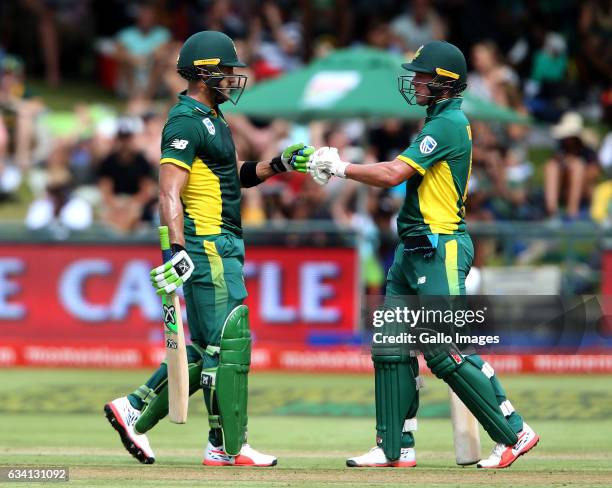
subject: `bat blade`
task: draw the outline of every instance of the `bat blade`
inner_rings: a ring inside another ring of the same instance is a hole
[[[473,415],[454,392],[449,388],[451,412],[456,462],[459,465],[469,465],[477,463],[481,459],[480,454],[481,449],[480,442],[479,423]]]
[[[169,420],[174,423],[182,424],[186,422],[188,413],[189,385],[188,369],[185,340],[179,298],[174,293],[164,298],[164,322],[167,372],[168,376],[168,386]]]
[[[189,380],[185,341],[180,302],[175,292],[171,294],[162,296],[164,329],[168,383],[169,420],[174,423],[184,424],[187,418],[189,394]],[[159,226],[159,232],[163,263],[169,261],[172,257],[171,253],[168,226]]]

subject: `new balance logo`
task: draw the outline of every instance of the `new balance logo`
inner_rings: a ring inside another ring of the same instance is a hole
[[[186,140],[174,139],[170,145],[170,147],[177,149],[182,150],[186,148],[189,142],[189,141]]]

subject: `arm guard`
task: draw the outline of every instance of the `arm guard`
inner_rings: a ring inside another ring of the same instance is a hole
[[[239,176],[242,187],[247,188],[253,187],[258,185],[263,182],[257,175],[256,169],[258,162],[254,161],[246,161],[241,165]]]

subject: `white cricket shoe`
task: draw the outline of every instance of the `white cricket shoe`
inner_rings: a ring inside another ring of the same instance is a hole
[[[501,443],[497,443],[493,450],[492,454],[486,459],[481,460],[477,464],[477,468],[505,468],[510,466],[514,461],[537,445],[540,439],[539,437],[528,424],[523,423],[523,430],[517,434],[518,440],[516,444],[512,446],[506,445]]]
[[[208,466],[242,466],[265,467],[275,466],[277,463],[277,458],[270,455],[263,454],[255,450],[245,443],[237,456],[232,456],[227,454],[222,446],[216,448],[212,443],[208,442],[202,464]]]
[[[354,457],[347,459],[346,464],[349,467],[416,467],[416,456],[414,448],[401,448],[399,460],[391,461],[387,459],[382,448],[376,446],[366,453],[360,456]]]
[[[135,434],[134,426],[140,416],[141,412],[133,407],[130,403],[127,397],[121,397],[107,403],[104,407],[106,417],[115,430],[119,433],[122,442],[127,451],[139,461],[144,464],[153,464],[155,461],[155,456],[153,451],[150,446],[147,436],[143,434]]]

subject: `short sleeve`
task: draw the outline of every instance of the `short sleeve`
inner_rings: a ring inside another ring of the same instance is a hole
[[[447,132],[453,128],[444,126],[444,121],[434,120],[425,126],[411,145],[396,157],[411,166],[422,175],[438,161],[446,159],[450,153],[450,146]]]
[[[163,27],[159,27],[157,30],[156,35],[156,40],[159,44],[160,45],[164,43],[169,42],[171,39],[170,31]]]
[[[190,117],[179,117],[170,118],[164,128],[162,133],[161,156],[160,164],[171,163],[190,171],[193,161],[197,154],[201,139],[197,124],[197,120]]]
[[[114,154],[111,154],[102,161],[98,167],[97,172],[97,178],[112,178],[114,175],[113,169],[114,165]]]
[[[147,160],[141,152],[138,156],[138,161],[139,171],[142,178],[153,178],[154,175],[152,166]]]
[[[129,47],[133,38],[133,30],[130,28],[126,28],[119,31],[116,35],[116,41],[121,44],[126,48],[130,48]]]

